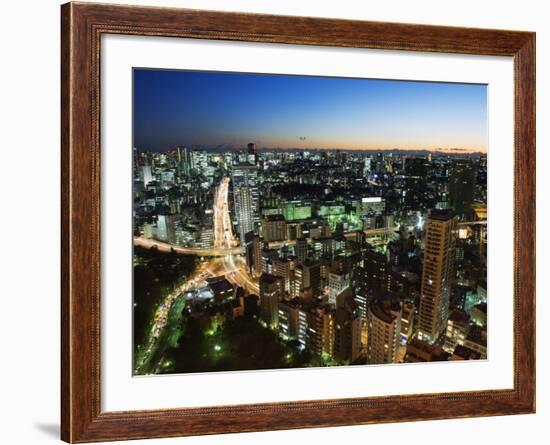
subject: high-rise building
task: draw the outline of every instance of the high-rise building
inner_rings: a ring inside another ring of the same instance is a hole
[[[247,164],[237,164],[233,166],[232,177],[233,193],[235,212],[239,234],[241,241],[245,240],[245,234],[255,229],[255,224],[258,220],[258,183],[257,170],[255,165]]]
[[[148,184],[153,181],[152,170],[150,165],[144,165],[146,166],[142,166],[142,174],[144,187],[147,187]]]
[[[328,281],[329,297],[328,299],[329,303],[335,305],[337,296],[342,292],[349,287],[350,283],[349,275],[343,273],[339,273],[331,272],[328,276]]]
[[[307,338],[307,331],[308,327],[307,320],[307,313],[304,309],[299,299],[296,298],[291,300],[279,302],[278,311],[278,329],[283,338],[287,339],[290,338],[297,340],[301,349],[306,348]]]
[[[264,245],[263,238],[257,235],[255,235],[252,241],[252,256],[253,270],[256,275],[260,275],[262,270],[262,250]]]
[[[298,259],[299,262],[303,264],[305,261],[308,255],[308,243],[306,238],[301,237],[296,240],[295,249],[295,254]]]
[[[325,356],[332,357],[334,353],[334,310],[329,307],[316,305],[310,308],[307,313],[307,323],[308,327],[307,336],[307,348],[315,354],[321,356]]]
[[[291,287],[291,292],[293,296],[300,296],[305,290],[309,290],[314,298],[320,295],[321,282],[320,263],[318,262],[307,260],[305,263],[296,265],[294,269],[294,276],[293,283]]]
[[[476,177],[474,163],[468,159],[460,159],[454,161],[450,169],[449,178],[449,203],[451,207],[458,215],[469,211],[474,200],[475,182]]]
[[[409,302],[402,302],[401,333],[400,343],[404,345],[414,336],[414,331],[415,307],[413,303]]]
[[[193,149],[190,154],[190,167],[197,173],[203,173],[203,169],[207,167],[208,163],[208,156],[206,150],[197,149]]]
[[[369,305],[368,316],[368,340],[367,357],[368,363],[374,364],[395,363],[397,359],[397,350],[400,342],[401,330],[401,320],[402,316],[400,300],[392,299],[373,299]]]
[[[361,322],[357,311],[346,307],[337,307],[334,318],[334,355],[338,360],[349,363],[353,363],[359,356],[361,351]]]
[[[324,257],[331,258],[333,250],[333,241],[332,237],[321,237],[323,238],[318,238],[312,241],[313,249],[318,257]]]
[[[427,180],[427,161],[423,158],[405,158],[405,183],[404,198],[405,208],[408,210],[417,210],[422,209],[425,203],[425,195]]]
[[[253,232],[255,227],[254,222],[254,216],[253,201],[250,188],[241,187],[234,190],[233,197],[234,197],[235,211],[238,228],[239,238],[244,241],[246,233]]]
[[[245,250],[245,258],[248,271],[251,275],[254,267],[254,240],[255,236],[253,230],[245,234],[244,242]]]
[[[303,283],[303,266],[299,263],[295,268],[292,282],[291,287],[291,297],[299,297],[304,288]]]
[[[369,157],[365,157],[363,163],[363,176],[367,177],[370,175],[371,171],[371,158]]]
[[[285,297],[291,294],[291,288],[293,276],[295,265],[295,261],[290,258],[285,258],[277,257],[271,260],[272,267],[272,271],[273,275],[280,276],[283,280],[283,289]]]
[[[363,197],[361,200],[360,210],[360,214],[364,224],[364,228],[375,228],[378,226],[377,221],[383,222],[383,217],[385,213],[386,205],[385,200],[380,197]]]
[[[470,316],[463,309],[456,308],[451,311],[449,316],[446,331],[444,348],[447,352],[452,353],[457,345],[463,345],[470,328]]]
[[[269,249],[265,244],[261,251],[261,273],[268,273],[273,274],[273,263],[278,257],[279,259],[279,254],[278,250],[274,249]]]
[[[270,327],[276,328],[278,324],[278,306],[283,297],[284,290],[283,278],[269,274],[263,274],[260,278],[260,311],[262,320]]]
[[[363,253],[363,269],[364,273],[363,278],[363,284],[370,290],[374,290],[380,293],[386,292],[389,288],[389,278],[387,258],[385,254],[369,249]]]
[[[353,297],[358,306],[359,313],[364,329],[368,328],[367,327],[367,323],[368,304],[372,298],[372,294],[364,287],[359,287],[354,289]]]
[[[187,177],[190,173],[190,159],[189,152],[187,147],[183,146],[184,147],[177,147],[178,163],[178,168],[182,176]]]
[[[286,223],[283,215],[268,215],[262,219],[261,223],[262,231],[262,235],[266,242],[278,241],[282,241],[286,239]]]
[[[204,173],[204,169],[208,166],[208,155],[205,150],[200,150],[202,149],[194,148],[189,155],[189,165],[194,174],[200,174]]]
[[[248,143],[247,146],[247,159],[250,164],[252,164],[256,165],[258,160],[258,158],[256,148],[256,144],[254,143]]]
[[[457,219],[452,212],[444,211],[433,211],[425,222],[424,255],[420,301],[418,338],[429,343],[434,343],[446,328],[449,313],[450,295],[454,277],[454,253]]]
[[[318,261],[306,260],[302,265],[303,280],[302,278],[303,289],[307,289],[310,288],[314,297],[318,297],[320,295],[321,287],[321,277],[320,264]]]
[[[175,224],[175,219],[174,215],[158,215],[157,220],[157,236],[159,240],[164,241],[171,243],[175,243],[175,229],[174,222]]]

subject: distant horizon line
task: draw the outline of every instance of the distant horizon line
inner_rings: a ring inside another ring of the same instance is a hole
[[[487,149],[473,149],[460,147],[440,148],[374,148],[343,148],[333,147],[329,148],[319,147],[256,147],[256,151],[306,151],[310,150],[317,151],[333,151],[356,152],[419,152],[442,154],[478,154],[487,155]],[[171,148],[161,149],[142,148],[136,147],[133,148],[139,151],[160,152],[158,153],[173,151],[179,148],[188,148],[192,150],[219,151],[228,150],[241,151],[246,151],[247,147],[243,146],[236,147],[227,145],[210,146],[198,144],[181,144]]]

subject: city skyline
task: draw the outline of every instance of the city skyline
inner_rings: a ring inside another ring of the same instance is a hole
[[[487,153],[479,148],[475,151],[454,145],[478,138],[486,131],[486,87],[469,85],[246,74],[135,70],[134,128],[138,139],[151,138],[151,145],[136,141],[132,148],[133,170],[133,374],[142,375],[487,359]],[[365,146],[378,136],[393,141],[386,151]],[[399,137],[407,140],[408,147],[394,147]],[[447,146],[446,152],[437,152],[429,143]]]
[[[424,150],[447,153],[487,152],[487,85],[367,79],[194,71],[134,69],[134,146],[141,150],[163,151],[179,145],[200,146],[211,149],[244,147],[251,139],[257,143],[258,148],[289,149],[396,150]]]

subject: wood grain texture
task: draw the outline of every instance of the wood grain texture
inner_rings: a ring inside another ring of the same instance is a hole
[[[412,25],[326,19],[94,4],[69,3],[62,6],[61,85],[62,204],[61,283],[61,361],[61,436],[66,442],[83,442],[329,426],[527,413],[535,411],[535,34],[526,32]],[[515,69],[515,164],[514,389],[503,390],[330,400],[187,409],[121,412],[100,412],[100,146],[99,142],[100,84],[100,38],[103,33],[332,46],[513,56]]]

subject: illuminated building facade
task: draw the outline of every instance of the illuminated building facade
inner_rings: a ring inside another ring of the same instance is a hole
[[[234,209],[237,221],[238,229],[240,239],[244,241],[246,232],[255,231],[255,225],[258,220],[258,183],[257,170],[255,165],[247,164],[237,164],[233,165],[232,176],[233,193],[234,205]]]
[[[429,343],[434,343],[446,328],[449,314],[450,294],[454,278],[454,253],[457,219],[451,211],[433,211],[430,215],[425,224],[424,255],[419,314],[419,325],[418,338]]]
[[[369,306],[368,315],[368,330],[369,328],[368,340],[367,357],[368,363],[374,364],[395,363],[397,358],[397,349],[400,343],[402,311],[400,301],[392,299],[373,299]]]

